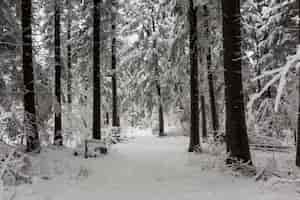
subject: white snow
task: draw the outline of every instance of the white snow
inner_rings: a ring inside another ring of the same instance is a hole
[[[126,143],[114,145],[108,155],[93,159],[87,159],[72,156],[72,152],[67,150],[47,149],[43,151],[34,164],[41,167],[32,185],[24,185],[17,188],[16,194],[14,200],[130,200],[224,200],[228,199],[235,200],[284,200],[291,199],[295,200],[300,199],[300,195],[296,190],[296,186],[289,185],[285,186],[276,184],[272,185],[260,182],[256,182],[250,178],[232,176],[225,168],[223,170],[217,157],[207,154],[193,154],[187,153],[186,149],[188,145],[188,138],[184,137],[172,137],[160,138],[149,136],[138,137]],[[40,179],[43,177],[49,177],[49,180]]]

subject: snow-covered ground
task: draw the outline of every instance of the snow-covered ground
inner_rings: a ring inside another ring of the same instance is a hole
[[[133,200],[197,200],[201,199],[206,200],[285,200],[291,199],[295,200],[300,199],[300,195],[297,191],[297,185],[293,184],[284,185],[256,182],[252,178],[240,177],[236,177],[231,174],[225,169],[222,171],[221,163],[218,158],[211,155],[203,154],[189,154],[186,150],[188,142],[188,138],[184,137],[173,137],[159,138],[152,136],[144,136],[133,139],[127,143],[119,144],[113,146],[108,155],[103,156],[93,159],[85,159],[81,157],[74,157],[71,151],[62,151],[45,149],[33,165],[40,167],[36,169],[37,173],[32,185],[27,185],[19,186],[16,190],[14,200]]]

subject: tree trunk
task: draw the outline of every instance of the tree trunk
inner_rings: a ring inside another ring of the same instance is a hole
[[[109,125],[110,121],[109,117],[109,113],[107,111],[106,113],[106,118],[105,122],[106,120],[106,125]]]
[[[202,136],[204,140],[206,140],[208,136],[207,131],[207,123],[206,114],[205,103],[206,105],[205,100],[205,96],[203,95],[201,95],[201,110],[202,118],[201,116],[202,120]]]
[[[226,162],[229,163],[239,160],[245,162],[251,162],[251,158],[248,141],[246,122],[245,117],[244,98],[242,82],[241,55],[241,27],[240,4],[240,0],[232,0],[230,1],[222,0],[223,14],[223,24],[224,68],[225,90],[226,112],[226,141],[229,152],[229,157]]]
[[[198,48],[197,41],[198,43],[197,30],[197,8],[194,7],[194,3],[193,0],[189,0],[189,7],[188,16],[190,27],[190,67],[191,65],[190,72],[190,83],[191,89],[190,87],[191,108],[191,112],[190,119],[191,123],[190,130],[190,142],[188,152],[192,152],[196,150],[196,147],[200,145],[199,132],[199,96],[198,73]]]
[[[297,130],[298,128],[297,133],[297,142],[296,159],[296,166],[300,167],[300,70],[298,70],[298,82],[299,80],[298,91],[299,95],[298,98],[298,122],[297,127],[298,125]],[[300,0],[297,1],[298,5],[298,11],[300,15]],[[298,38],[299,36],[298,42],[300,42],[300,27],[298,27],[299,29]]]
[[[24,95],[24,124],[26,136],[26,148],[27,152],[39,151],[40,147],[39,136],[37,126],[36,116],[35,101],[34,77],[33,63],[32,44],[32,27],[31,23],[32,11],[32,4],[31,0],[22,0],[22,29],[23,51],[23,66],[24,90],[25,88]]]
[[[211,116],[212,127],[213,129],[213,135],[215,139],[217,135],[219,128],[219,120],[216,106],[215,95],[214,80],[213,76],[213,72],[211,68],[212,63],[211,61],[212,57],[211,54],[210,41],[209,34],[210,36],[209,17],[209,12],[207,6],[204,6],[204,10],[206,19],[206,24],[205,22],[206,28],[206,33],[207,39],[209,42],[207,48],[206,62],[207,62],[208,77],[209,96],[210,100]]]
[[[211,69],[211,51],[209,47],[207,57],[208,80],[209,86],[209,91],[210,103],[212,120],[213,134],[214,137],[215,139],[218,134],[219,128],[219,119],[217,111],[217,106],[215,98],[215,93],[214,82],[213,73]]]
[[[161,91],[160,78],[159,65],[157,52],[156,47],[157,49],[157,42],[156,38],[153,42],[153,65],[155,69],[156,86],[158,98],[158,111],[159,129],[159,135],[160,137],[164,137],[165,136],[164,129],[164,119],[163,108]],[[152,16],[152,27],[153,35],[156,31],[156,26],[154,16]]]
[[[157,78],[156,83],[158,98],[158,106],[159,122],[159,135],[160,137],[164,137],[165,136],[164,127],[164,119],[163,108],[161,92],[161,88],[159,79],[159,75],[158,64],[156,61],[156,76]]]
[[[94,0],[94,25],[93,52],[93,104],[93,138],[96,139],[101,139],[101,97],[100,76],[100,0]]]
[[[119,127],[120,125],[120,123],[118,115],[118,102],[117,87],[116,64],[117,66],[116,45],[116,14],[117,4],[117,0],[111,0],[112,8],[111,13],[112,19],[111,23],[112,29],[112,47],[111,45],[112,51],[112,58],[111,62],[113,75],[112,73],[112,108],[113,106],[112,115],[112,126],[115,127]]]
[[[68,81],[67,86],[68,92],[68,96],[67,100],[69,108],[69,113],[73,112],[72,111],[72,57],[71,40],[71,31],[72,21],[71,16],[72,18],[71,11],[71,0],[67,0],[66,2],[68,10],[68,16],[67,33],[67,38],[68,42],[67,49],[67,57],[68,75]]]
[[[61,58],[60,37],[60,0],[55,0],[55,34],[54,38],[55,42],[55,95],[56,99],[55,106],[55,125],[54,140],[54,144],[57,145],[61,145],[63,144],[62,131],[62,117],[61,96]]]

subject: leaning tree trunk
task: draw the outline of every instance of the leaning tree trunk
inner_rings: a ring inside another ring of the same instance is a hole
[[[100,0],[94,0],[94,22],[93,26],[94,30],[93,39],[93,138],[96,139],[101,139],[101,98],[100,77]]]
[[[240,4],[240,0],[232,0],[230,1],[222,0],[223,16],[223,28],[224,62],[225,95],[226,107],[226,141],[229,154],[229,158],[227,159],[227,163],[233,162],[236,160],[240,160],[244,162],[251,162],[251,158],[248,141],[246,122],[245,117],[244,98],[242,82],[241,55],[241,27]]]
[[[206,59],[208,75],[207,76],[208,82],[209,98],[210,102],[211,118],[212,125],[213,131],[213,135],[215,139],[217,135],[219,127],[219,120],[216,106],[214,82],[213,75],[213,71],[211,68],[212,63],[211,60],[212,58],[210,45],[210,41],[209,34],[210,36],[209,17],[209,11],[207,7],[208,6],[204,6],[204,12],[206,23],[205,22],[206,30],[206,34],[208,42],[208,44],[206,54]]]
[[[296,140],[297,138],[297,145],[296,160],[296,164],[299,168],[300,166],[300,69],[298,72],[298,79],[299,83],[298,92],[299,93],[298,100],[298,114],[297,135]],[[297,1],[298,5],[298,10],[300,16],[300,0]],[[300,43],[300,28],[299,26],[299,31],[298,35],[299,39],[298,39]]]
[[[40,149],[39,135],[38,133],[36,116],[35,101],[34,77],[33,63],[32,44],[32,29],[31,25],[32,11],[32,4],[31,0],[22,0],[22,29],[23,51],[23,64],[24,92],[25,92],[24,97],[24,124],[26,136],[26,151],[31,152],[36,151]]]
[[[120,125],[120,123],[118,113],[118,104],[117,85],[116,67],[117,65],[116,46],[116,14],[117,4],[117,0],[111,0],[111,4],[112,8],[111,13],[112,19],[111,23],[112,29],[112,47],[111,45],[112,51],[112,57],[111,62],[113,75],[112,73],[112,109],[113,107],[112,114],[112,126],[115,127],[119,127]]]
[[[190,119],[191,123],[190,130],[190,137],[189,152],[192,152],[196,150],[196,147],[200,145],[199,132],[199,96],[198,73],[198,48],[197,41],[198,43],[197,30],[197,9],[198,8],[194,7],[194,3],[193,0],[189,0],[189,5],[188,18],[190,26],[190,67],[191,65],[190,73],[190,83],[191,91],[190,89],[191,107],[191,112]]]
[[[60,37],[60,0],[55,0],[55,33],[54,37],[55,43],[55,95],[56,99],[55,104],[55,118],[54,139],[54,144],[57,145],[61,145],[63,144],[62,131],[62,122],[61,91],[61,58]]]

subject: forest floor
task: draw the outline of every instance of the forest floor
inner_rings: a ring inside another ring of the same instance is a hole
[[[33,180],[33,184],[18,186],[10,191],[14,196],[10,199],[19,200],[96,200],[102,199],[109,200],[193,200],[199,199],[208,200],[275,200],[300,199],[299,185],[295,184],[280,184],[275,181],[263,181],[255,182],[254,178],[249,177],[239,176],[222,165],[223,161],[213,154],[193,154],[187,153],[186,149],[188,142],[188,138],[184,137],[174,137],[158,138],[154,136],[145,136],[141,137],[137,137],[126,143],[114,145],[107,155],[91,159],[85,159],[82,157],[74,157],[71,150],[44,149],[33,164],[37,166],[37,175]]]

